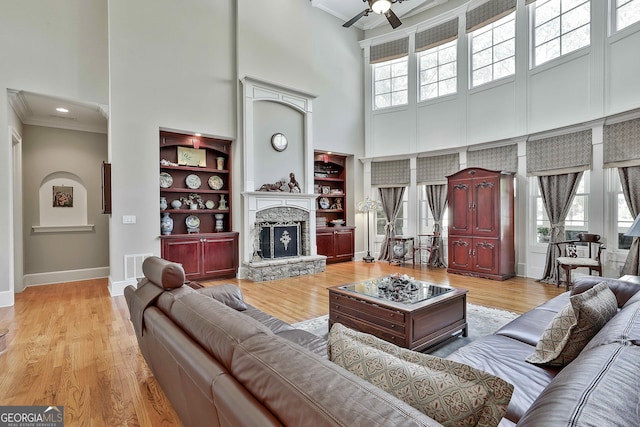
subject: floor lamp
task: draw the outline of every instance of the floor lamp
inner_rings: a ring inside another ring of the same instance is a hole
[[[364,201],[359,202],[357,206],[358,211],[365,213],[367,216],[367,255],[362,259],[368,263],[373,263],[375,260],[373,256],[371,256],[370,249],[370,212],[377,209],[380,205],[378,201],[372,200],[367,196]]]

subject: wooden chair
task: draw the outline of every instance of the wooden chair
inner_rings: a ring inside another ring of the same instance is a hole
[[[417,258],[418,264],[422,264],[422,255],[424,251],[428,254],[427,261],[428,266],[432,266],[438,255],[440,234],[439,232],[428,234],[418,234],[416,243],[413,250],[413,265],[415,268]]]
[[[601,277],[602,274],[601,252],[607,248],[600,241],[600,235],[585,233],[580,233],[577,240],[564,241],[553,243],[558,247],[561,256],[556,259],[557,271],[557,285],[559,288],[560,282],[560,269],[562,268],[565,272],[567,290],[571,285],[570,277],[571,271],[577,268],[588,268],[590,276],[593,271],[597,271]],[[578,257],[577,246],[582,243],[587,245],[588,249],[588,257]]]

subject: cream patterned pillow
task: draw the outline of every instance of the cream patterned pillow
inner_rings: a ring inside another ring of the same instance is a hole
[[[570,297],[570,303],[557,314],[544,331],[537,345],[534,353],[525,360],[531,363],[559,367],[565,366],[577,357],[586,345],[596,334],[617,312],[617,301],[615,296],[605,283],[603,282],[584,292]]]
[[[418,409],[445,426],[497,426],[505,413],[513,392],[513,385],[499,378],[461,363],[404,349],[370,335],[351,330],[336,322],[330,331],[328,341],[328,356],[333,362]]]

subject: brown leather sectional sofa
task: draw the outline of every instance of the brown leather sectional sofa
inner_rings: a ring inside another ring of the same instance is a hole
[[[152,256],[142,265],[145,276],[136,287],[127,287],[125,294],[142,354],[185,426],[436,426],[441,425],[417,410],[327,360],[326,343],[323,339],[295,328],[243,302],[235,287],[227,285],[194,289],[184,285],[184,273],[179,265]],[[521,316],[492,335],[475,341],[449,357],[497,375],[515,385],[515,391],[502,425],[543,426],[637,426],[640,407],[640,285],[614,280],[608,280],[621,309],[590,342],[577,359],[562,370],[538,367],[523,360],[530,355],[547,324],[568,301],[568,292]],[[599,278],[586,278],[578,281],[572,292],[581,292],[600,282]]]

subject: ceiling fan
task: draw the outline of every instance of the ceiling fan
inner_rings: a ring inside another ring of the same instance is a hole
[[[368,16],[372,12],[385,15],[389,23],[393,29],[399,27],[402,23],[395,13],[390,8],[393,3],[400,3],[406,0],[363,0],[363,2],[368,3],[369,7],[355,16],[351,19],[343,24],[343,27],[348,28],[364,16]]]

